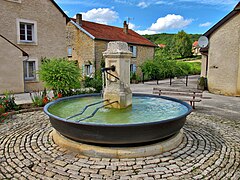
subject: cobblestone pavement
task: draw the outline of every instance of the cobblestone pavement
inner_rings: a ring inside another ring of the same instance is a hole
[[[0,152],[0,179],[74,179],[170,179],[240,179],[240,126],[239,121],[230,121],[213,116],[197,113],[193,113],[188,117],[187,122],[184,128],[184,139],[178,148],[160,155],[140,158],[124,159],[92,158],[85,157],[62,149],[55,145],[50,135],[52,128],[46,115],[42,111],[31,112],[14,115],[9,123],[0,125],[0,141],[1,145]]]

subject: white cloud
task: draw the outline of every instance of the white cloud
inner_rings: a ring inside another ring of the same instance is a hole
[[[178,29],[183,28],[190,24],[193,20],[191,19],[184,19],[181,15],[169,14],[167,16],[159,18],[158,19],[155,24],[154,22],[151,26],[145,30],[136,30],[136,32],[142,35],[147,34],[155,34],[160,33],[166,30],[174,29]]]
[[[148,35],[152,34],[156,34],[159,32],[148,30],[136,30],[137,33],[141,35],[143,35],[150,34]]]
[[[155,31],[162,31],[170,29],[178,29],[183,28],[190,24],[193,20],[191,19],[184,19],[181,15],[169,14],[164,17],[158,18],[158,19],[155,24],[154,22],[149,29],[148,27],[148,30]]]
[[[212,23],[211,22],[207,22],[205,23],[199,24],[199,27],[207,27],[212,25]]]
[[[161,0],[114,0],[115,3],[119,3],[133,6],[137,6],[141,8],[146,8],[151,5],[170,5],[174,3],[175,2],[170,2],[166,0],[167,1]]]
[[[128,26],[130,30],[131,29],[135,29],[136,27],[136,25],[132,23],[129,22]]]
[[[118,14],[117,12],[112,10],[113,9],[105,8],[101,8],[95,9],[95,8],[86,12],[81,12],[82,16],[83,16],[83,20],[86,20],[95,22],[104,24],[108,24],[108,23],[116,21],[118,18]]]
[[[190,2],[188,3],[198,4],[215,5],[231,5],[235,5],[240,1],[238,0],[202,0],[198,1],[194,0],[171,0],[173,1],[165,0],[132,0],[114,0],[114,2],[124,4],[133,5],[137,5],[141,3],[144,4],[148,4],[148,6],[152,4],[165,4],[169,5],[179,3]],[[61,0],[57,0],[59,1]],[[74,0],[70,0],[72,1]],[[144,3],[142,3],[143,1]]]
[[[143,1],[141,2],[140,2],[136,5],[141,8],[145,8],[149,6],[149,4]]]

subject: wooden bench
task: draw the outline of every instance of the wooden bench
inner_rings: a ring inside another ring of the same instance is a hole
[[[200,102],[201,100],[203,91],[195,89],[175,89],[157,88],[153,88],[153,94],[158,94],[159,96],[164,95],[168,96],[173,97],[180,100],[190,102],[190,104],[195,110],[195,102]]]

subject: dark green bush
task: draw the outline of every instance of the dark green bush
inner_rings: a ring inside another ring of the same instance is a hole
[[[201,70],[201,63],[197,62],[189,62],[173,60],[162,60],[157,59],[153,60],[148,60],[146,61],[140,66],[145,77],[144,76],[145,81],[147,77],[152,80],[157,80],[166,78],[184,76],[189,75],[200,74]]]
[[[51,89],[54,91],[54,95],[57,96],[58,93],[60,93],[64,96],[72,95],[72,93],[73,89],[80,88],[80,70],[75,63],[75,62],[59,58],[61,59],[44,59],[39,71],[40,79],[44,82],[46,87]]]

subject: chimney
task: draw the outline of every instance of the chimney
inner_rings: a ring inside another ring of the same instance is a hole
[[[123,26],[124,26],[123,28],[123,32],[126,34],[128,34],[128,25],[126,21],[125,20]]]
[[[80,25],[81,27],[82,23],[82,14],[76,14],[76,23]]]

